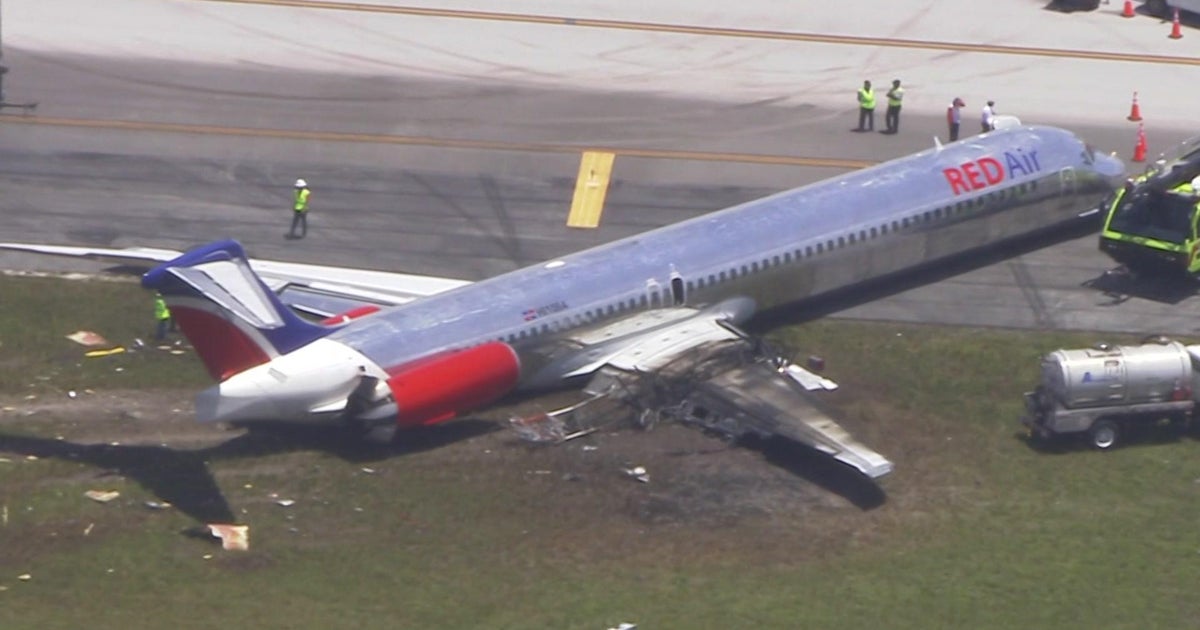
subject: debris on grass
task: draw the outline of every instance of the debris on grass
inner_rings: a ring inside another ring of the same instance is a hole
[[[32,579],[32,575],[28,573],[17,575],[17,579],[23,581],[29,581]]]
[[[102,503],[107,503],[119,497],[120,493],[117,491],[89,490],[84,493],[86,497],[94,501]]]
[[[218,524],[209,524],[208,528],[213,537],[221,540],[223,549],[230,550],[244,551],[249,549],[248,531],[249,527],[244,525]]]
[[[84,356],[90,358],[104,357],[126,352],[125,348],[121,346],[117,346],[112,348],[101,350],[93,350],[84,353]]]
[[[147,508],[154,510],[162,510],[171,508],[172,504],[168,502],[162,502],[150,500],[146,500],[143,505]]]
[[[368,467],[364,467],[360,469],[362,473],[370,474],[374,474],[377,472],[375,469]]]
[[[640,465],[629,469],[624,469],[624,473],[628,476],[642,483],[649,483],[649,475],[646,469]]]
[[[274,502],[278,505],[282,507],[289,507],[295,504],[297,501],[290,499],[279,499]]]
[[[94,523],[89,523],[85,528],[83,532],[83,536],[89,536],[92,531],[93,531],[94,527]]]
[[[67,338],[81,345],[92,347],[106,346],[111,345],[107,339],[97,333],[90,331],[80,330],[65,336]]]

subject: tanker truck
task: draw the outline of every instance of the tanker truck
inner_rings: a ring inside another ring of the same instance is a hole
[[[1039,383],[1033,391],[1025,393],[1025,413],[1021,419],[1033,437],[1045,440],[1068,434],[1084,434],[1095,449],[1106,450],[1114,447],[1132,430],[1142,426],[1165,424],[1182,432],[1190,427],[1196,408],[1196,399],[1200,394],[1200,345],[1186,346],[1180,342],[1162,338],[1149,338],[1139,345],[1120,346],[1101,343],[1087,349],[1063,349],[1045,355],[1042,360]]]

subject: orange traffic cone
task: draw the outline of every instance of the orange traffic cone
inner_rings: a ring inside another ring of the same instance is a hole
[[[1137,135],[1137,140],[1132,161],[1137,162],[1144,162],[1146,158],[1147,148],[1147,143],[1144,131],[1143,125],[1139,124]]]
[[[1121,12],[1122,17],[1129,18],[1135,17],[1135,14],[1132,0],[1125,0],[1123,9],[1122,14]]]
[[[1142,120],[1142,117],[1140,113],[1140,108],[1136,90],[1133,94],[1131,109],[1131,111],[1126,120],[1138,122]]]
[[[1173,39],[1177,39],[1182,38],[1181,26],[1180,23],[1179,10],[1175,9],[1173,14],[1172,29],[1171,34],[1168,36]]]

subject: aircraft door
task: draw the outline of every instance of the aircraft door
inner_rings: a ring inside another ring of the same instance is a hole
[[[646,281],[646,291],[649,301],[649,308],[654,309],[662,307],[663,304],[662,297],[663,292],[660,285],[657,280],[651,278]]]
[[[673,306],[681,306],[686,302],[685,284],[680,274],[676,271],[672,271],[670,279],[670,290],[671,302]]]
[[[1073,205],[1073,198],[1076,186],[1076,174],[1074,168],[1070,167],[1066,167],[1059,171],[1060,187],[1060,195],[1062,199],[1062,205],[1065,206]]]

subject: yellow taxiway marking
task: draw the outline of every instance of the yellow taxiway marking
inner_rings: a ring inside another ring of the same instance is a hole
[[[584,151],[582,156],[571,208],[567,221],[568,227],[587,228],[594,228],[598,227],[615,157],[612,152]]]
[[[608,147],[583,147],[578,145],[500,141],[328,131],[238,127],[145,121],[88,119],[0,114],[0,124],[20,124],[36,126],[85,128],[122,131],[155,132],[329,142],[406,145],[439,148],[541,153],[577,154],[582,150],[612,153],[628,157],[697,161],[728,162],[853,170],[876,165],[878,161],[761,154]]]
[[[1200,66],[1200,56],[1182,56],[1128,53],[1087,50],[968,43],[783,31],[605,19],[581,18],[550,15],[464,10],[320,0],[198,0],[208,2],[361,12],[386,14],[594,28],[772,40],[965,52],[1149,63]]]

